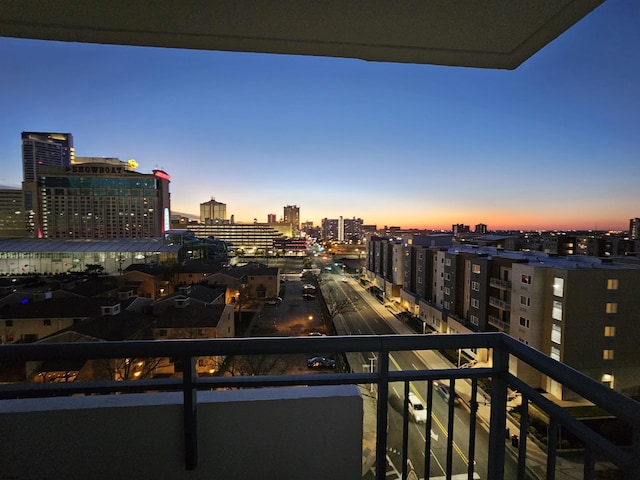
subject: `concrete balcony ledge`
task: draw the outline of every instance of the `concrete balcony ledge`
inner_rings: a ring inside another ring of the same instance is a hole
[[[184,455],[183,396],[178,392],[146,394],[104,395],[41,398],[0,401],[0,450],[4,453],[1,478],[22,479],[134,479],[147,478],[245,480],[250,478],[271,479],[295,478],[314,479],[360,479],[362,475],[363,400],[356,385],[305,387],[204,391],[197,394],[198,465],[195,470],[185,470]]]

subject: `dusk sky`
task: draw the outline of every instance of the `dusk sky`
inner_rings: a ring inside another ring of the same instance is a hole
[[[199,204],[215,197],[238,222],[266,222],[269,212],[281,217],[284,205],[299,205],[302,219],[319,224],[322,218],[359,217],[367,224],[450,230],[452,223],[487,224],[490,229],[628,229],[629,219],[640,215],[640,1],[609,0],[514,71],[367,62],[348,59],[96,45],[0,38],[0,185],[19,187],[22,179],[20,132],[25,131],[72,132],[77,156],[135,158],[142,173],[160,167],[171,176],[172,211],[199,215]]]

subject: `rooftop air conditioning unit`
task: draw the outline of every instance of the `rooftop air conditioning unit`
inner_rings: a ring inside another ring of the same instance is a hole
[[[114,316],[120,313],[121,307],[120,303],[117,304],[105,306],[101,306],[101,315],[106,316]]]

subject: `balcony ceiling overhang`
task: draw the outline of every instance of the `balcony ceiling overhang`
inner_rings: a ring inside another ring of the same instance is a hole
[[[60,41],[210,50],[288,54],[352,58],[375,61],[507,69],[514,69],[585,16],[605,0],[537,0],[533,1],[495,0],[416,0],[394,1],[330,0],[317,1],[285,0],[193,0],[140,2],[127,0],[91,1],[63,0],[4,0],[0,5],[0,36]]]

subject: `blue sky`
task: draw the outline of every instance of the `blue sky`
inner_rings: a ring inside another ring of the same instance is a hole
[[[319,223],[322,218],[360,217],[368,224],[447,229],[454,223],[487,223],[490,229],[627,229],[629,218],[640,216],[640,54],[640,1],[610,0],[515,70],[506,71],[368,62],[345,59],[93,45],[0,38],[0,185],[19,186],[22,178],[20,131],[73,132],[77,156],[135,158],[142,173],[159,167],[171,174],[172,210],[197,214],[200,203],[216,197],[238,221],[265,221],[270,212],[281,218],[284,204],[300,205],[301,219]]]

